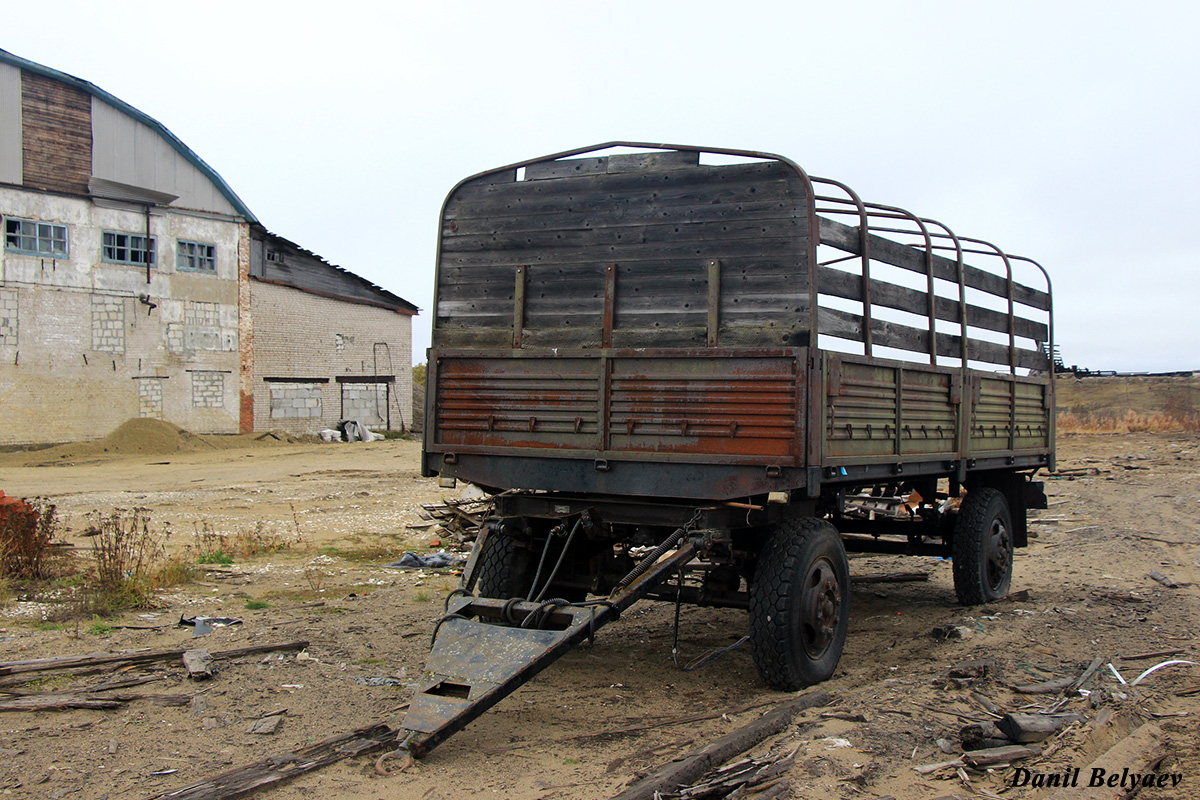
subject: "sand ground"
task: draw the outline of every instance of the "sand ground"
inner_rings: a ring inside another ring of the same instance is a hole
[[[138,699],[118,709],[0,713],[0,793],[31,798],[143,797],[182,786],[221,770],[378,721],[398,725],[411,683],[421,676],[431,628],[456,577],[382,567],[406,550],[429,551],[434,529],[418,530],[420,505],[456,495],[419,476],[419,444],[405,440],[335,446],[234,436],[218,442],[167,434],[158,442],[97,443],[0,456],[0,488],[12,496],[46,496],[56,503],[74,548],[85,558],[92,540],[81,536],[89,512],[145,507],[156,525],[170,524],[175,548],[187,545],[196,530],[264,532],[291,539],[289,550],[221,566],[161,597],[161,606],[104,621],[106,634],[90,620],[53,627],[40,622],[45,606],[11,601],[0,614],[0,660],[199,645],[215,651],[305,638],[307,650],[224,661],[212,681],[192,683],[175,664],[132,671],[161,677],[140,690],[189,696],[178,708]],[[1013,589],[1028,589],[1028,598],[973,608],[954,606],[950,563],[929,558],[854,557],[852,574],[928,571],[928,582],[856,585],[847,648],[836,676],[821,687],[835,694],[834,706],[805,712],[775,743],[801,746],[789,776],[795,797],[845,798],[966,796],[1043,797],[1049,792],[1011,787],[1012,769],[969,773],[969,786],[953,769],[920,776],[912,767],[947,759],[936,742],[952,740],[966,720],[986,718],[969,694],[980,691],[1005,710],[1049,705],[1055,698],[1015,694],[1010,686],[1074,674],[1096,656],[1130,676],[1163,659],[1128,661],[1121,657],[1175,648],[1200,661],[1200,440],[1184,433],[1061,437],[1058,466],[1076,477],[1046,480],[1051,508],[1035,513],[1031,546],[1017,552]],[[578,649],[403,775],[379,777],[368,758],[347,760],[267,792],[271,798],[594,798],[611,796],[634,777],[751,720],[762,709],[672,725],[687,716],[787,698],[760,683],[745,645],[691,673],[675,668],[670,654],[674,606],[647,601],[600,634],[594,647]],[[1154,797],[1181,800],[1200,795],[1200,696],[1184,691],[1200,682],[1200,667],[1163,668],[1131,691],[1103,668],[1089,686],[1101,692],[1065,703],[1093,720],[1103,708],[1114,713],[1110,724],[1080,726],[1059,737],[1054,753],[1024,764],[1042,771],[1085,765],[1138,724],[1156,720],[1170,737],[1164,770],[1183,774],[1179,787],[1154,790]],[[747,630],[744,611],[683,608],[680,646],[684,658],[735,642]],[[995,659],[999,673],[971,684],[946,678],[952,666],[982,658]],[[245,621],[195,640],[179,616],[232,616]],[[103,675],[53,677],[7,688],[45,690],[100,682]],[[284,712],[283,726],[271,736],[245,732],[255,719]],[[970,628],[969,638],[939,641],[930,632],[949,623]],[[1147,577],[1153,567],[1185,585],[1170,590]],[[851,720],[821,716],[833,707]]]

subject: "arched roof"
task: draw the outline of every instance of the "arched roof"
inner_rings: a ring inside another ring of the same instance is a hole
[[[162,124],[148,115],[90,82],[17,56],[0,48],[0,62],[70,85],[115,108],[153,130],[176,152],[205,176],[238,213],[249,222],[258,222],[257,217],[216,171]]]

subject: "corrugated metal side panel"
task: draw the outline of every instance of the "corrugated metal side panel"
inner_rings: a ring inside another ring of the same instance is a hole
[[[91,97],[86,92],[48,77],[22,70],[22,115],[23,185],[34,188],[86,195],[88,181],[91,175],[92,141],[90,113]]]
[[[0,182],[18,184],[22,183],[22,153],[21,72],[19,68],[0,62]]]
[[[461,453],[481,452],[541,456],[548,450],[571,451],[574,457],[618,458],[636,453],[640,461],[660,453],[664,462],[683,456],[696,463],[799,465],[804,390],[803,355],[664,356],[660,353],[646,356],[625,354],[606,357],[551,356],[514,358],[449,355],[436,356],[433,445]],[[607,407],[607,422],[600,421]],[[607,369],[607,403],[604,395]]]
[[[969,448],[971,453],[1008,450],[1010,446],[1013,400],[1012,381],[1005,379],[995,379],[977,376],[977,389],[972,410],[972,420],[969,435]]]
[[[735,455],[740,463],[751,463],[751,457],[768,457],[778,465],[796,465],[796,443],[800,396],[798,390],[797,360],[793,358],[731,356],[727,358],[615,358],[611,364],[610,451],[704,454],[723,459]]]
[[[1049,447],[1050,422],[1046,399],[1047,388],[1044,384],[1016,382],[1015,386],[1016,422],[1014,449],[1044,448]]]
[[[830,389],[826,413],[827,433],[826,456],[835,458],[851,456],[868,457],[894,454],[895,446],[896,404],[898,399],[895,369],[841,361],[839,373],[831,375],[828,381]]]
[[[901,421],[900,425],[901,454],[905,456],[944,453],[954,453],[956,449],[955,433],[958,419],[958,407],[953,396],[954,377],[948,373],[905,368],[903,372]]]
[[[153,129],[101,100],[92,98],[92,171],[97,177],[176,195],[180,198],[171,204],[179,207],[233,215],[238,213],[209,179],[183,157]]]
[[[958,413],[953,390],[955,377],[952,373],[916,367],[880,366],[857,362],[835,356],[829,359],[827,370],[828,395],[826,405],[826,455],[832,458],[910,457],[955,453]]]
[[[453,446],[546,449],[597,449],[601,385],[599,360],[589,358],[504,359],[498,358],[443,357],[437,363],[434,435],[439,444]]]

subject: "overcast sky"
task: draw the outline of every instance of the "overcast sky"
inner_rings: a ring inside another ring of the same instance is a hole
[[[1200,7],[1177,1],[1126,5],[1064,2],[816,2],[498,2],[410,3],[306,2],[104,3],[42,1],[0,25],[0,48],[92,82],[160,121],[220,173],[267,227],[422,307],[414,323],[414,362],[422,361],[429,337],[434,252],[441,201],[459,178],[507,163],[607,140],[658,141],[768,151],[791,157],[812,174],[845,181],[867,201],[898,205],[1043,263],[1054,279],[1057,339],[1065,362],[1095,369],[1154,371],[1200,368],[1200,242],[1200,48],[1195,43]]]

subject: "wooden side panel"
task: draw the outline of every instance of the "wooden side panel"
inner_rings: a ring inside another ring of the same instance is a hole
[[[91,96],[84,91],[44,76],[22,71],[23,165],[23,184],[27,187],[86,195],[92,170]]]
[[[765,458],[778,465],[800,464],[797,451],[797,430],[801,417],[800,365],[795,358],[745,357],[732,356],[727,358],[615,358],[612,362],[609,430],[611,451],[705,454],[721,460],[737,457],[738,463],[755,463],[752,459]]]
[[[516,268],[527,268],[520,344],[532,347],[600,347],[603,337],[607,266],[615,266],[611,341],[613,347],[704,347],[708,341],[710,300],[718,304],[717,344],[787,346],[807,343],[807,235],[804,191],[800,178],[783,164],[772,162],[707,167],[678,158],[634,159],[612,156],[530,166],[523,180],[498,181],[493,175],[463,185],[448,199],[442,233],[434,339],[436,345],[470,347],[480,340],[502,341],[490,332],[513,327]],[[709,291],[711,275],[718,276],[718,292]],[[720,262],[720,270],[710,271],[712,261]]]

